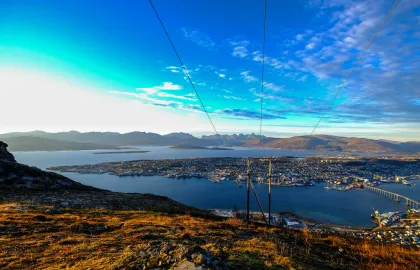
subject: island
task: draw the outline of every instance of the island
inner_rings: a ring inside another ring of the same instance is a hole
[[[177,146],[172,146],[168,148],[175,149],[190,149],[207,150],[235,150],[231,148],[217,147],[208,147],[192,145],[175,145]]]
[[[143,153],[147,153],[151,151],[113,151],[111,152],[95,152],[92,154],[126,154]]]

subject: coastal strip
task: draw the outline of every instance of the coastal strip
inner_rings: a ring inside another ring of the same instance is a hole
[[[92,154],[128,154],[143,153],[147,153],[151,151],[113,151],[111,152],[95,152]]]

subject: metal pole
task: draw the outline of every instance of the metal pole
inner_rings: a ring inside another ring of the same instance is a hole
[[[250,161],[248,158],[247,180],[247,219],[246,217],[247,222],[247,226],[249,226],[249,222],[250,208],[250,187],[251,177],[250,179],[251,173],[250,165]]]
[[[268,225],[268,223],[266,217],[259,199],[255,189],[252,183],[253,182],[250,182],[251,186],[251,188],[252,188],[256,199],[261,212],[263,218],[265,223],[266,223],[267,227]]]
[[[269,201],[269,207],[268,205],[269,211],[269,220],[268,222],[270,227],[271,223],[271,191],[272,175],[272,163],[270,158],[269,165],[269,172],[268,177],[269,183],[268,181],[269,190],[268,194],[269,198],[268,197]]]

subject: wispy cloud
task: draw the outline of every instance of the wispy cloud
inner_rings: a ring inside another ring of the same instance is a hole
[[[174,84],[171,82],[164,82],[164,84],[160,86],[155,86],[148,88],[136,88],[137,91],[143,91],[149,94],[153,94],[160,90],[181,90],[182,88],[182,86]]]
[[[249,41],[245,40],[241,40],[243,41],[231,41],[229,42],[230,44],[233,48],[232,56],[237,57],[243,58],[247,56],[248,55],[248,51],[247,46],[249,45]]]
[[[228,95],[224,95],[223,98],[228,99],[236,100],[240,100],[243,101],[248,99],[245,98],[238,97],[236,96]]]
[[[193,101],[197,101],[197,98],[193,97],[191,97],[188,95],[183,95],[185,96],[179,95],[177,95],[164,92],[160,92],[156,94],[157,96],[162,97],[178,99]]]
[[[313,42],[309,43],[304,47],[308,50],[310,50],[314,49],[314,48],[316,44]]]
[[[146,103],[150,103],[154,105],[174,105],[178,106],[183,104],[182,103],[174,101],[171,101],[159,99],[151,97],[145,93],[136,93],[120,91],[111,90],[113,91],[108,91],[108,93],[116,95],[132,97],[142,101]]]
[[[174,73],[179,73],[183,70],[179,67],[175,66],[169,66],[165,68],[167,69]]]
[[[225,109],[221,110],[216,110],[215,113],[220,114],[222,114],[236,117],[248,119],[260,119],[261,116],[261,112],[257,110],[247,109]],[[267,120],[281,119],[285,119],[285,117],[278,115],[271,114],[263,112],[262,117]]]
[[[240,73],[241,77],[243,78],[245,82],[249,83],[253,82],[257,82],[258,80],[255,76],[249,75],[250,71],[244,71]]]
[[[277,85],[273,83],[265,83],[264,86],[270,90],[277,91],[279,91],[283,90],[284,87],[279,85]]]
[[[186,39],[191,41],[205,48],[209,49],[213,49],[216,47],[216,43],[205,33],[199,30],[195,29],[193,29],[181,28],[181,31]]]

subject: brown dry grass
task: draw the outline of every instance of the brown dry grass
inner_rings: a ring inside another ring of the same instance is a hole
[[[417,248],[410,248],[389,244],[379,244],[366,240],[359,241],[351,239],[345,239],[335,236],[330,236],[325,240],[331,241],[331,245],[340,248],[358,258],[360,267],[371,269],[402,269],[420,269],[420,250]]]
[[[252,225],[248,228],[238,219],[220,220],[183,215],[136,211],[119,211],[63,209],[60,213],[48,212],[49,207],[30,207],[17,204],[0,204],[0,269],[150,269],[158,266],[164,269],[169,269],[184,259],[182,255],[186,248],[200,247],[211,252],[223,260],[229,260],[236,269],[362,269],[416,269],[420,263],[420,251],[347,239],[336,236],[321,236],[306,232],[298,232]],[[195,262],[200,263],[199,257]]]

